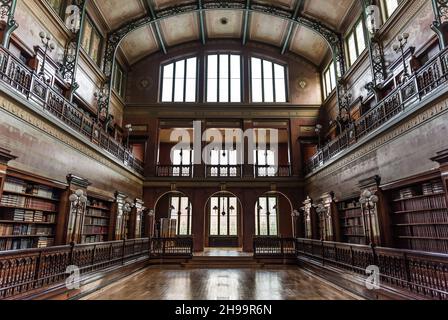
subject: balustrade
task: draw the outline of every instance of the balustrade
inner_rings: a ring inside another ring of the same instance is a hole
[[[305,168],[306,173],[309,174],[313,172],[344,150],[389,121],[419,102],[428,95],[446,83],[448,78],[448,48],[429,61],[406,81],[391,92],[372,109],[355,121],[336,138],[319,150],[312,158],[307,161]]]
[[[69,126],[96,144],[99,142],[100,147],[104,149],[118,159],[125,165],[130,167],[139,173],[143,175],[143,163],[135,158],[130,151],[125,149],[120,143],[111,137],[87,115],[75,105],[71,103],[63,96],[49,85],[32,70],[15,57],[4,47],[0,47],[0,81],[31,102],[42,108],[42,111],[46,111]]]

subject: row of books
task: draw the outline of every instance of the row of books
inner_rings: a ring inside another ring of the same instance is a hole
[[[101,235],[96,235],[94,236],[83,236],[82,242],[85,243],[93,243],[104,242],[105,240],[105,236]]]
[[[448,209],[445,210],[437,211],[432,210],[428,211],[417,212],[411,213],[402,213],[394,215],[394,223],[399,224],[428,223],[435,223],[433,224],[442,223],[448,223]]]
[[[108,212],[105,212],[107,211],[91,208],[89,208],[88,211],[87,215],[95,216],[97,217],[108,218]]]
[[[357,226],[353,227],[350,227],[344,228],[344,234],[347,236],[364,236],[364,228],[361,226]]]
[[[362,210],[360,209],[350,209],[341,214],[341,218],[360,218],[358,217],[362,214]]]
[[[109,222],[109,221],[105,219],[99,218],[86,217],[84,221],[84,224],[87,225],[105,226],[108,226]]]
[[[105,202],[94,199],[89,199],[88,204],[87,202],[88,206],[91,206],[101,208],[107,209],[108,207],[107,203]]]
[[[15,225],[9,224],[0,224],[0,236],[32,236],[36,235],[38,236],[42,235],[43,236],[47,236],[51,235],[53,231],[51,227],[46,227],[31,225],[13,224]]]
[[[444,253],[448,253],[448,241],[446,240],[435,241],[431,240],[415,239],[400,239],[399,242],[399,246],[403,248],[420,251],[435,252]]]
[[[8,177],[5,181],[4,187],[4,191],[8,191],[12,192],[23,193],[34,195],[51,199],[54,199],[55,195],[52,188],[42,185],[28,184],[24,181],[19,179]]]
[[[358,208],[361,206],[359,202],[353,201],[349,202],[342,202],[338,204],[338,208],[341,210],[347,209]]]
[[[421,195],[430,195],[434,194],[443,193],[444,189],[442,181],[438,180],[434,180],[429,182],[424,183],[420,186],[407,187],[402,189],[398,192],[399,199],[405,199],[410,198]]]
[[[38,211],[19,209],[15,209],[12,211],[8,211],[0,212],[0,220],[7,220],[21,222],[39,222],[54,223],[56,220],[56,214],[49,213],[45,213],[42,211],[36,210]]]
[[[394,203],[394,211],[405,211],[424,210],[433,209],[446,208],[447,206],[445,196],[446,195],[442,194],[438,196],[432,196],[424,198],[413,199],[405,201],[402,201]]]
[[[448,225],[421,225],[419,226],[407,226],[399,228],[399,236],[412,237],[434,238],[441,239],[448,239]]]
[[[35,243],[34,239],[0,239],[0,251],[17,250],[21,250],[25,249],[34,248],[34,243]]]
[[[13,195],[3,194],[1,201],[1,205],[7,206],[18,207],[28,208],[38,210],[52,211],[56,211],[56,203],[48,202],[44,200],[17,195]]]
[[[83,231],[84,234],[106,234],[108,231],[108,227],[89,226],[88,226],[84,226]]]
[[[45,237],[41,237],[37,239],[0,239],[0,251],[19,250],[34,248],[44,248],[49,247],[54,245],[54,239]]]

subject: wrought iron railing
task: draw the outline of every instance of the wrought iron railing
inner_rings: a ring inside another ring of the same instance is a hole
[[[193,165],[158,165],[157,168],[157,176],[160,177],[175,177],[188,178],[192,178],[193,176]]]
[[[391,92],[380,102],[368,112],[355,121],[341,134],[318,151],[312,158],[307,161],[305,170],[306,174],[310,174],[322,166],[341,152],[356,143],[367,135],[397,116],[410,108],[447,82],[448,76],[448,48],[429,61],[406,81]]]
[[[151,258],[176,257],[180,257],[191,258],[193,255],[193,237],[178,237],[176,238],[159,238],[151,240]]]
[[[266,165],[255,165],[254,170],[255,168],[255,173],[254,173],[256,178],[265,177],[290,177],[292,176],[291,167],[290,165],[274,166]]]
[[[296,250],[295,246],[296,242],[294,238],[269,237],[254,237],[253,243],[254,255],[256,257],[296,257]]]
[[[48,84],[31,69],[13,55],[5,48],[0,46],[0,81],[12,89],[21,96],[48,113],[57,118],[82,135],[115,157],[126,166],[131,168],[143,175],[143,163],[134,157],[131,152],[110,136],[87,114],[81,110]]]
[[[296,247],[298,257],[307,257],[323,264],[360,275],[367,276],[367,268],[371,266],[375,266],[379,267],[380,283],[381,286],[387,286],[412,293],[429,299],[448,300],[448,255],[398,249],[390,248],[374,247],[362,245],[328,242],[306,239],[297,239]]]
[[[242,166],[240,165],[210,165],[206,166],[206,177],[209,178],[241,178],[242,176]]]
[[[70,245],[40,249],[23,250],[8,252],[0,252],[0,299],[6,299],[63,282],[70,276],[69,266],[77,267],[81,275],[87,273],[104,269],[118,265],[123,264],[128,261],[149,255],[149,239],[137,239],[131,240],[92,244],[86,244],[71,246]]]

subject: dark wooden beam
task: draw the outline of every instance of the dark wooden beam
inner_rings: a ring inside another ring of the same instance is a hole
[[[291,39],[294,27],[296,25],[294,22],[290,22],[289,25],[289,27],[287,35],[282,46],[281,54],[285,54],[285,53],[288,49]],[[294,21],[298,16],[299,14],[302,9],[304,4],[304,0],[297,0],[292,18]]]
[[[248,36],[248,31],[250,19],[250,12],[251,0],[247,0],[246,2],[246,6],[244,14],[243,31],[242,42],[244,46],[247,42]]]
[[[204,15],[203,6],[203,2],[202,0],[198,0],[199,15],[200,29],[200,33],[202,44],[206,45],[206,35],[205,30]]]
[[[159,44],[161,48],[161,50],[165,53],[163,54],[167,54],[167,51],[165,43],[161,33],[159,25],[157,21],[153,24],[155,29],[157,41]],[[145,5],[148,12],[149,10],[150,15],[153,20],[156,20],[157,18],[153,5],[152,0],[145,0]]]

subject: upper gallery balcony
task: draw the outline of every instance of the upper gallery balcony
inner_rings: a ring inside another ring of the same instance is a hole
[[[143,163],[134,157],[131,151],[127,149],[118,141],[113,138],[93,119],[46,82],[34,71],[13,55],[4,47],[0,47],[0,83],[4,85],[14,93],[25,99],[39,111],[43,116],[52,115],[47,118],[60,125],[63,123],[94,144],[111,155],[125,166],[130,168],[143,175]]]
[[[361,144],[377,133],[398,121],[407,114],[412,113],[419,105],[436,97],[443,92],[446,87],[448,76],[448,50],[446,49],[439,53],[413,74],[399,84],[378,103],[367,112],[357,119],[349,124],[341,134],[317,151],[317,153],[308,160],[306,164],[306,174],[311,174],[329,162],[341,155],[351,147]]]

